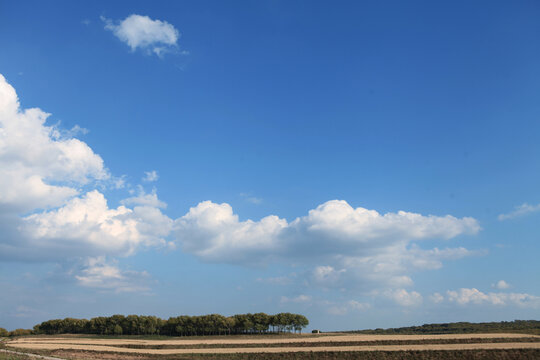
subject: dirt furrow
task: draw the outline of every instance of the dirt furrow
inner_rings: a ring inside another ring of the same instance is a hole
[[[517,343],[508,342],[510,343],[487,343],[465,344],[434,344],[412,345],[387,345],[365,346],[339,346],[317,347],[310,348],[302,347],[279,347],[267,348],[263,347],[257,348],[230,348],[176,349],[138,349],[122,348],[111,346],[92,346],[72,344],[17,344],[18,348],[38,350],[56,350],[63,349],[105,352],[132,353],[161,355],[180,354],[212,354],[235,353],[282,353],[297,352],[360,351],[411,351],[434,350],[466,350],[489,349],[540,349],[540,343],[536,342],[532,343],[523,342]]]

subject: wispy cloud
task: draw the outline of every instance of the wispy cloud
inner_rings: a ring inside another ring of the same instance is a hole
[[[280,302],[283,303],[308,303],[312,301],[312,297],[308,295],[302,295],[304,294],[294,297],[290,297],[282,296]]]
[[[116,293],[129,292],[148,292],[149,288],[147,284],[149,279],[149,274],[145,271],[141,272],[133,271],[123,271],[113,263],[107,263],[103,257],[88,259],[86,268],[83,269],[80,274],[75,276],[81,286],[116,292]]]
[[[368,303],[362,303],[355,300],[351,300],[347,302],[341,304],[327,303],[331,306],[328,306],[325,311],[332,315],[342,316],[347,314],[352,311],[365,311],[372,306]]]
[[[240,196],[247,202],[257,205],[262,203],[263,201],[263,199],[258,197],[253,196],[247,193],[240,193]]]
[[[501,221],[520,217],[531,213],[540,211],[540,204],[534,205],[530,205],[526,203],[525,203],[516,207],[512,212],[505,214],[500,214],[497,219]]]
[[[153,170],[151,171],[145,172],[145,176],[143,177],[142,181],[147,182],[153,182],[158,180],[159,178],[157,171]]]

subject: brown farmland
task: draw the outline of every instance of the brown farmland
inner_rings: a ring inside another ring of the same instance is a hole
[[[107,339],[76,337],[28,337],[11,340],[6,345],[10,348],[26,351],[45,351],[52,354],[64,351],[78,353],[93,352],[139,356],[143,355],[206,354],[279,353],[324,352],[425,351],[447,351],[489,349],[540,349],[540,336],[523,334],[511,334],[492,333],[484,334],[409,335],[331,335],[284,337],[246,337],[223,338],[211,337],[199,339],[188,339],[178,338],[167,340],[124,339]]]

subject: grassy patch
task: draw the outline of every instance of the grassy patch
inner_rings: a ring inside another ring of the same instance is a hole
[[[0,352],[0,360],[28,360],[33,359],[29,357],[24,355],[11,354],[9,353]]]

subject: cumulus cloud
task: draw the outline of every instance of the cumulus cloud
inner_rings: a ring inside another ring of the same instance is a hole
[[[509,305],[516,305],[522,307],[540,308],[540,297],[523,293],[484,293],[475,288],[462,288],[456,291],[447,291],[447,300],[461,305],[473,304],[478,305],[486,304],[502,306]]]
[[[501,214],[498,216],[498,220],[501,221],[515,218],[527,215],[527,214],[540,211],[540,204],[534,205],[530,205],[526,203],[523,204],[518,206],[511,212],[506,214]]]
[[[249,220],[241,221],[228,203],[218,204],[208,201],[203,202],[194,207],[184,216],[175,221],[174,232],[184,251],[193,253],[205,261],[232,263],[260,263],[270,259],[274,260],[291,258],[308,263],[319,262],[313,269],[311,281],[324,286],[342,286],[341,281],[358,285],[382,283],[396,287],[411,286],[412,280],[405,274],[413,269],[428,269],[439,268],[444,260],[450,260],[472,255],[471,251],[464,248],[453,248],[423,250],[412,243],[427,239],[449,239],[462,234],[475,234],[481,229],[474,218],[456,218],[452,216],[427,216],[403,211],[381,215],[377,211],[360,208],[353,208],[345,201],[331,200],[308,212],[308,216],[300,217],[290,222],[275,215],[268,216],[258,221]]]
[[[149,287],[146,285],[149,281],[149,275],[146,271],[141,272],[133,271],[123,271],[114,264],[107,263],[104,257],[89,258],[86,265],[79,275],[74,276],[81,286],[119,293],[128,292],[135,292],[139,293],[149,291]]]
[[[421,294],[415,291],[408,291],[404,289],[397,289],[395,290],[389,290],[385,292],[385,295],[399,305],[408,307],[413,306],[417,306],[421,304],[423,300],[423,298]]]
[[[156,193],[146,194],[142,191],[138,196],[124,200],[124,204],[116,208],[109,208],[105,195],[95,188],[103,188],[103,182],[117,182],[119,178],[112,177],[104,166],[103,160],[87,144],[72,136],[83,131],[77,126],[68,132],[45,123],[49,115],[38,108],[21,110],[15,89],[0,74],[0,233],[0,257],[4,259],[61,260],[67,257],[84,258],[88,256],[133,254],[139,246],[163,245],[174,223],[160,211],[166,205],[158,200]]]
[[[280,232],[287,227],[287,221],[276,216],[268,216],[256,222],[251,220],[239,221],[238,215],[234,214],[231,206],[227,204],[217,204],[210,201],[205,201],[190,209],[188,213],[175,221],[175,233],[184,250],[193,253],[206,261],[227,262],[232,263],[258,261],[260,257],[277,252],[281,245],[276,240]]]
[[[166,208],[167,204],[163,201],[159,200],[155,189],[149,194],[145,193],[140,187],[139,195],[125,199],[120,202],[125,205],[139,205],[152,207],[159,208]]]
[[[475,234],[481,229],[475,218],[425,215],[402,211],[384,214],[360,207],[354,209],[344,200],[330,200],[290,222],[275,215],[267,216],[257,221],[240,219],[229,204],[205,201],[192,208],[183,216],[173,221],[161,211],[167,206],[158,198],[156,192],[146,193],[139,187],[138,193],[120,202],[121,206],[110,206],[98,182],[111,181],[120,187],[125,186],[123,177],[115,178],[110,175],[101,158],[85,143],[73,137],[80,129],[67,132],[46,124],[48,114],[39,109],[21,110],[15,90],[0,76],[0,232],[0,257],[7,259],[21,258],[39,260],[131,255],[141,247],[171,245],[166,241],[171,232],[184,251],[195,255],[204,261],[239,264],[263,264],[270,261],[292,261],[305,267],[307,282],[324,287],[357,287],[367,291],[375,287],[401,289],[414,284],[410,276],[413,271],[439,268],[443,261],[456,259],[475,254],[463,247],[424,249],[417,244],[424,240],[447,240],[463,234]],[[403,303],[414,301],[416,293],[404,291],[391,295]],[[102,264],[86,274],[86,283],[92,283],[92,271],[108,269]],[[148,181],[157,179],[157,172],[151,170],[145,177]]]
[[[133,14],[120,21],[114,21],[104,17],[100,18],[105,22],[105,28],[113,33],[117,38],[124,42],[134,51],[138,48],[155,54],[161,57],[164,53],[176,48],[180,33],[173,25],[165,21],[158,20],[154,20],[147,16]]]
[[[510,288],[510,284],[503,280],[499,280],[498,282],[492,285],[492,287],[503,290],[506,289]]]
[[[161,213],[159,209],[151,206],[135,206],[132,210],[122,205],[115,209],[110,209],[103,194],[95,189],[81,197],[73,198],[61,208],[32,215],[24,218],[23,233],[37,245],[59,250],[72,248],[76,251],[84,250],[85,254],[99,254],[130,255],[141,245],[156,245],[162,243],[161,237],[168,235],[172,227],[172,220]]]
[[[22,110],[14,88],[0,74],[0,212],[13,212],[22,213],[57,206],[80,192],[78,187],[95,180],[106,180],[109,176],[100,156],[94,153],[87,144],[77,139],[63,136],[56,127],[44,124],[50,114],[36,108]]]

